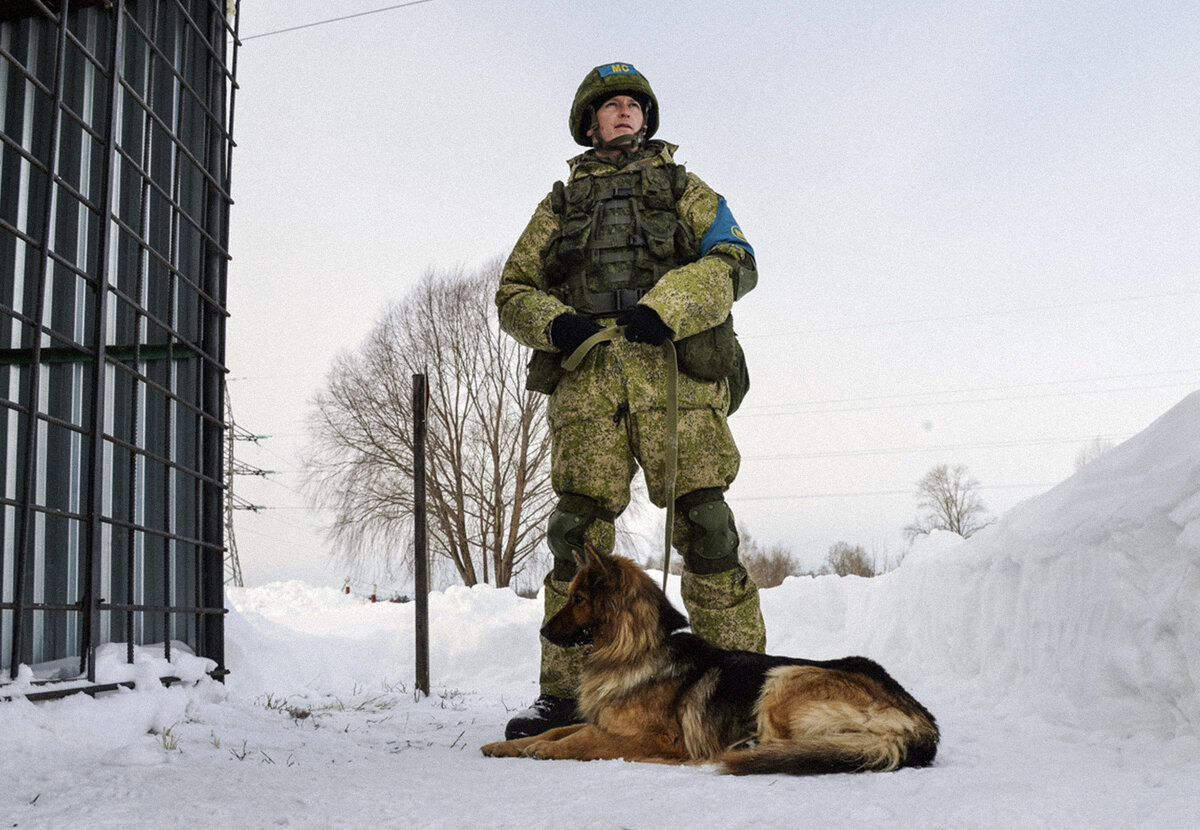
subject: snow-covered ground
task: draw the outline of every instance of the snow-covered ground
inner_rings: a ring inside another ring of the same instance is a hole
[[[170,668],[152,655],[130,668],[114,653],[100,667],[106,679],[143,678],[137,690],[34,704],[19,698],[0,706],[0,825],[7,827],[363,827],[672,828],[679,827],[1200,828],[1200,394],[1196,392],[1141,433],[968,541],[940,534],[917,546],[898,570],[877,579],[794,578],[762,595],[771,651],[821,658],[861,652],[878,660],[938,716],[944,738],[936,765],[929,769],[809,779],[721,777],[711,767],[484,759],[477,746],[500,737],[505,720],[536,697],[538,603],[493,588],[451,589],[431,595],[431,696],[417,696],[413,687],[413,605],[368,603],[325,588],[292,582],[230,591],[227,629],[228,681],[163,689],[154,678],[164,673],[194,678],[205,665],[182,654]]]

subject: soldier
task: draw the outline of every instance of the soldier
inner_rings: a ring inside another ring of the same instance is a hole
[[[632,477],[640,466],[652,503],[666,507],[667,354],[662,344],[670,338],[678,352],[677,428],[678,454],[673,542],[684,558],[683,597],[693,631],[721,647],[764,651],[765,635],[757,588],[739,561],[736,522],[722,495],[737,475],[740,458],[726,420],[749,386],[744,359],[733,332],[731,306],[757,283],[754,254],[722,197],[672,159],[677,146],[652,139],[659,124],[658,102],[647,79],[628,63],[613,63],[593,68],[579,86],[568,119],[573,139],[589,150],[569,161],[570,173],[540,204],[505,264],[496,299],[501,327],[533,351],[528,387],[551,395],[546,410],[552,441],[552,486],[559,500],[548,521],[547,540],[555,563],[544,584],[546,618],[562,607],[576,565],[572,552],[589,543],[603,551],[613,550],[616,518],[628,506]],[[505,728],[508,740],[579,721],[574,699],[583,650],[557,648],[543,639],[539,697],[531,709],[514,717]],[[575,371],[565,372],[560,363],[592,335],[609,326],[624,326],[623,336],[593,347]]]

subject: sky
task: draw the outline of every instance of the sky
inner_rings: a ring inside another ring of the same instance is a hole
[[[793,577],[761,594],[770,652],[819,660],[860,653],[877,661],[936,717],[942,737],[933,766],[890,773],[812,777],[717,775],[714,766],[483,758],[478,747],[500,738],[506,720],[536,696],[540,602],[501,588],[454,586],[429,594],[429,693],[414,689],[414,603],[382,603],[294,580],[227,591],[225,684],[204,677],[214,665],[175,646],[168,666],[160,648],[139,647],[131,667],[119,643],[101,648],[96,669],[101,682],[135,682],[134,690],[36,703],[21,698],[32,671],[3,691],[17,698],[0,704],[0,812],[7,825],[23,828],[243,827],[248,828],[627,828],[765,827],[1110,830],[1190,830],[1200,825],[1200,650],[1200,397],[1197,392],[1146,429],[1056,487],[1007,512],[1002,521],[965,541],[944,531],[918,543],[899,568],[880,577]],[[671,577],[667,596],[680,607],[679,579]],[[168,673],[185,681],[165,689],[157,678]]]
[[[1200,105],[1200,16],[1191,2],[827,3],[611,2],[601,14],[577,3],[434,0],[293,31],[284,29],[396,5],[376,0],[326,2],[249,0],[242,4],[237,72],[227,363],[232,411],[239,428],[264,438],[235,446],[237,460],[273,475],[236,477],[237,500],[263,508],[235,514],[236,542],[247,585],[292,578],[340,586],[346,574],[330,562],[321,517],[309,509],[298,484],[310,402],[338,353],[356,348],[389,302],[402,299],[425,271],[477,266],[508,253],[537,204],[577,152],[565,124],[574,89],[593,65],[632,62],[652,83],[661,107],[659,137],[681,146],[676,158],[725,196],[756,251],[760,282],[733,312],[751,371],[751,392],[731,423],[744,460],[728,497],[740,524],[759,542],[787,547],[804,563],[818,564],[834,542],[860,544],[882,564],[904,554],[903,527],[917,518],[915,483],[936,464],[966,465],[996,516],[1071,475],[1078,452],[1097,438],[1118,445],[1200,386],[1200,233],[1200,143],[1195,124]]]

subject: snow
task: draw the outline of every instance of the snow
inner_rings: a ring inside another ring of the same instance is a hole
[[[134,680],[137,689],[37,703],[19,697],[0,705],[0,822],[19,828],[207,826],[318,828],[343,827],[674,828],[678,827],[1191,828],[1200,826],[1200,412],[1196,392],[1141,433],[968,540],[940,533],[917,545],[897,570],[878,578],[796,577],[762,594],[771,651],[821,658],[861,652],[880,661],[937,715],[944,737],[935,767],[891,773],[806,779],[722,777],[709,767],[484,759],[477,747],[500,736],[506,719],[536,697],[538,603],[492,587],[454,588],[430,594],[432,695],[414,691],[414,605],[367,601],[296,581],[228,591],[227,684],[203,677],[210,664],[176,646],[169,666],[157,650],[140,648],[131,667],[119,645],[104,649],[98,669],[107,681]],[[165,689],[156,679],[167,673],[188,681]],[[27,688],[28,671],[6,692]]]

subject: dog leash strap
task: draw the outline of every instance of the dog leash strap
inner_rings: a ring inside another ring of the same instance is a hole
[[[672,546],[675,505],[675,490],[678,456],[678,365],[676,348],[673,342],[668,339],[663,343],[666,354],[667,374],[665,414],[666,452],[664,480],[666,495],[666,505],[665,544],[664,542],[662,589],[666,591]]]
[[[586,339],[566,358],[561,363],[563,369],[570,371],[577,369],[580,364],[593,347],[601,343],[616,339],[624,335],[624,326],[614,326],[602,329]]]

